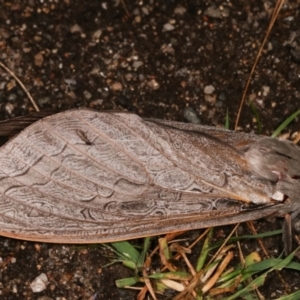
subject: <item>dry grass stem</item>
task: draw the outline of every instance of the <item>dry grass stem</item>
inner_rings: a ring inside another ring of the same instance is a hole
[[[27,89],[18,77],[5,65],[1,62],[0,61],[0,66],[15,79],[24,91],[29,99],[32,105],[37,112],[39,112],[40,111],[36,103],[31,95]]]
[[[278,0],[275,5],[267,31],[259,50],[256,57],[249,75],[246,83],[240,103],[236,119],[234,130],[237,130],[238,125],[241,113],[249,87],[255,70],[263,50],[267,40],[273,27],[275,22],[282,7],[284,3],[284,0]]]
[[[205,293],[209,291],[219,278],[220,276],[228,265],[231,260],[232,260],[233,256],[233,252],[231,251],[229,251],[225,258],[222,262],[218,267],[216,272],[212,277],[202,289],[202,292]]]

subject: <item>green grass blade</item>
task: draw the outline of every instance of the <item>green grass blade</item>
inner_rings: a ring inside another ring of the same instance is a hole
[[[208,233],[203,245],[202,250],[198,258],[198,259],[195,270],[198,272],[203,268],[204,264],[210,250],[210,244],[212,237],[213,232],[213,228],[211,228]]]
[[[115,281],[116,286],[119,288],[123,288],[127,286],[131,286],[136,284],[138,281],[139,283],[139,281],[138,277],[129,277],[127,278],[119,279]]]
[[[256,239],[260,238],[269,237],[280,234],[282,234],[282,229],[278,230],[276,230],[267,232],[254,235],[245,235],[236,237],[232,237],[228,240],[228,244],[245,239]],[[221,241],[216,243],[211,246],[210,246],[209,250],[214,250],[212,249],[219,248],[223,243],[223,241]]]
[[[286,128],[300,113],[300,110],[298,110],[289,117],[275,130],[271,136],[273,138],[278,136],[282,130]]]
[[[142,252],[140,254],[136,263],[137,264],[137,268],[139,268],[143,267],[145,260],[146,254],[149,248],[150,244],[150,237],[146,237],[145,239],[144,237],[144,243]]]
[[[253,102],[250,102],[250,107],[252,111],[257,122],[258,129],[258,133],[261,134],[262,130],[262,126],[259,114],[257,109]]]
[[[298,291],[292,294],[283,296],[279,298],[273,300],[299,300],[300,298],[300,291]]]
[[[110,243],[111,246],[116,250],[118,255],[125,260],[129,260],[135,263],[137,263],[140,256],[140,254],[138,250],[128,242],[126,241],[121,241],[123,242],[118,242]]]
[[[225,121],[225,127],[224,125],[225,129],[229,129],[230,123],[229,112],[227,107]]]

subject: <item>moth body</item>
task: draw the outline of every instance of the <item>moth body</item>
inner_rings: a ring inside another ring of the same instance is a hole
[[[299,210],[300,149],[288,142],[204,126],[157,120],[144,120],[133,114],[100,112],[82,109],[68,111],[50,116],[32,124],[0,149],[0,234],[9,237],[37,241],[71,243],[90,243],[114,241],[184,230],[229,224],[257,219],[280,211],[286,213]]]

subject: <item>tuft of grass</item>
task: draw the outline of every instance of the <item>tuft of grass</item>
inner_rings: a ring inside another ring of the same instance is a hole
[[[150,245],[150,237],[146,237],[145,239],[144,237],[144,243],[143,248],[141,252],[129,242],[127,241],[114,242],[109,244],[103,244],[104,247],[108,248],[114,252],[116,256],[116,258],[112,260],[112,263],[115,263],[120,262],[125,266],[136,271],[136,272],[143,267],[145,260],[146,254]]]
[[[257,277],[248,284],[240,289],[235,293],[229,297],[223,298],[224,300],[245,299],[249,299],[248,296],[250,292],[257,288],[261,286],[265,283],[266,277],[270,272],[277,270],[279,271],[283,269],[283,268],[300,270],[300,263],[291,262],[296,252],[299,251],[300,247],[299,247],[284,259],[277,259],[273,258],[267,259],[257,263],[251,265],[242,271],[243,279],[240,281],[243,281],[249,278],[259,272],[264,272]],[[300,292],[298,290],[297,292],[289,295],[278,298],[277,300],[290,299],[288,300],[295,299],[299,299]]]
[[[149,258],[148,252],[150,243],[149,238],[145,238],[143,247],[139,250],[127,242],[123,242],[111,243],[109,246],[117,256],[116,262],[121,262],[126,266],[135,270],[135,276],[117,280],[116,285],[120,288],[126,288],[139,284],[139,286],[144,285],[146,280],[150,280],[154,289],[158,293],[164,293],[166,289],[173,289],[179,293],[174,299],[185,299],[191,295],[196,299],[208,299],[214,299],[215,295],[232,293],[231,295],[222,299],[229,300],[239,299],[252,300],[257,299],[255,290],[265,284],[266,276],[271,272],[285,268],[300,271],[300,264],[292,261],[293,257],[300,247],[293,252],[286,258],[271,258],[262,260],[257,252],[251,253],[245,260],[245,266],[240,263],[235,266],[230,268],[227,266],[233,256],[232,251],[233,245],[226,246],[216,257],[213,261],[206,262],[212,257],[212,252],[216,249],[220,248],[220,242],[211,245],[213,231],[209,230],[207,235],[197,262],[194,268],[187,259],[186,255],[181,253],[189,251],[175,242],[167,243],[165,239],[160,239],[160,246],[159,257],[162,259],[160,265],[164,266],[159,270],[143,272],[139,272],[145,265],[146,257]],[[237,238],[235,237],[229,240],[230,243],[240,240],[251,238],[258,238],[269,237],[277,234],[281,234],[282,230],[278,230],[252,236],[246,235]],[[188,267],[188,271],[179,271],[173,261],[180,255],[185,260]],[[276,300],[298,300],[300,291],[283,297]],[[177,254],[171,255],[170,252],[176,250]],[[225,261],[226,266],[222,269]],[[255,279],[251,280],[254,275]]]

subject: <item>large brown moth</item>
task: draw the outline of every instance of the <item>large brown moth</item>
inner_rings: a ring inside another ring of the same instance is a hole
[[[86,109],[79,109],[56,114],[37,121],[0,148],[0,235],[27,240],[63,243],[99,243],[122,240],[177,231],[236,223],[260,218],[276,213],[280,215],[291,213],[296,215],[300,207],[300,149],[289,142],[260,136],[197,125],[150,119],[143,119],[131,113],[98,112]]]

